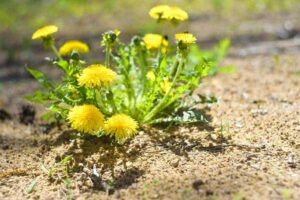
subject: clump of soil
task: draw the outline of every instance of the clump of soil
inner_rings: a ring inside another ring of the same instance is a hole
[[[0,109],[0,121],[9,120],[12,118],[10,114],[5,110],[4,109]]]
[[[33,124],[35,118],[36,112],[34,107],[30,105],[23,105],[21,108],[21,110],[19,114],[19,118],[20,122],[27,125],[29,124]]]

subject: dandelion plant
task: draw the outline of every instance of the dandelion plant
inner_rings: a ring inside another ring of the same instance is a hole
[[[134,36],[129,43],[122,42],[120,38],[120,31],[114,30],[103,33],[100,45],[104,48],[105,58],[96,63],[89,63],[84,60],[84,55],[90,51],[90,47],[83,42],[76,40],[68,41],[59,48],[56,47],[54,35],[59,29],[54,25],[42,27],[32,34],[32,39],[42,41],[45,48],[51,50],[54,54],[51,63],[65,73],[64,78],[59,82],[50,81],[45,74],[32,68],[28,68],[29,73],[43,85],[45,90],[36,92],[26,99],[45,104],[56,117],[69,123],[71,128],[83,134],[88,134],[98,136],[106,135],[121,143],[138,132],[139,127],[146,125],[151,125],[165,122],[177,124],[195,122],[203,120],[203,116],[194,111],[203,102],[192,97],[194,91],[199,85],[201,78],[207,75],[210,66],[205,58],[196,63],[191,63],[189,58],[191,46],[196,45],[196,37],[188,32],[177,33],[173,36],[162,35],[157,33],[150,33]],[[180,8],[163,5],[151,8],[149,15],[160,23],[168,23],[177,24],[188,19],[188,14]]]

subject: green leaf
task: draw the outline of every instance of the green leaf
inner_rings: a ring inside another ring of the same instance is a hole
[[[237,72],[237,68],[234,66],[229,66],[231,65],[227,66],[219,67],[218,70],[219,73],[228,74],[232,74]]]
[[[74,159],[72,155],[67,155],[67,156],[63,158],[60,162],[60,164],[65,165],[69,163],[69,161],[75,160]]]
[[[26,193],[31,193],[33,190],[38,181],[39,181],[40,177],[36,177],[29,185],[26,190],[28,192]]]
[[[200,65],[201,69],[201,77],[203,77],[208,76],[212,68],[213,64],[207,60],[206,59],[202,60],[204,61],[204,63]]]
[[[58,102],[51,104],[51,106],[49,108],[50,111],[57,113],[61,113],[63,109],[58,105],[60,103]]]
[[[67,61],[63,60],[58,60],[60,61],[55,61],[54,64],[55,64],[61,69],[67,73],[68,71],[68,65],[69,65]]]
[[[226,39],[221,40],[216,47],[217,52],[218,54],[219,60],[225,57],[231,44],[231,42],[228,38],[224,38]]]
[[[48,112],[44,114],[41,116],[41,119],[48,121],[54,120],[55,119],[55,115],[51,112]]]
[[[202,114],[196,110],[186,110],[188,111],[184,111],[180,114],[175,115],[161,118],[156,119],[152,121],[151,122],[150,124],[170,123],[181,124],[185,124],[201,122],[208,122],[208,121],[203,114]]]
[[[203,65],[207,67],[203,68],[201,76],[203,77],[207,76],[211,76],[215,75],[219,72],[220,72],[218,68],[219,68],[218,64],[226,55],[230,46],[230,42],[231,43],[229,39],[223,39],[215,46],[213,51],[206,51],[202,50],[196,45],[191,46],[189,56],[189,61],[188,68],[189,66],[193,66],[197,65],[196,70],[200,70],[199,66],[203,67],[201,66]]]
[[[27,96],[24,98],[32,102],[39,103],[45,103],[43,102],[49,100],[49,96],[50,97],[48,93],[45,93],[39,90],[36,90],[34,94]]]
[[[27,70],[40,84],[49,89],[53,88],[53,85],[52,84],[45,74],[39,71],[28,67]]]
[[[198,94],[198,98],[199,97],[201,101],[199,102],[203,104],[208,103],[213,104],[211,103],[215,103],[219,100],[217,98],[213,96],[209,97],[204,96],[200,94]]]
[[[185,111],[183,112],[182,121],[180,122],[184,123],[188,123],[203,122],[207,122],[207,121],[203,115],[199,113],[192,110],[188,110],[190,111]]]
[[[287,200],[292,199],[292,194],[290,190],[285,188],[285,190],[284,188],[281,192],[281,196],[282,196],[284,200]]]

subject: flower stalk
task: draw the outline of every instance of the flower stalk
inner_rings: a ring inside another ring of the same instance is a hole
[[[178,78],[182,70],[184,64],[182,56],[180,59],[179,57],[179,64],[177,70],[170,87],[169,88],[160,102],[144,117],[143,122],[145,123],[150,122],[153,117],[163,110],[166,106],[167,101],[172,90],[175,85]],[[172,66],[176,66],[175,65],[177,61],[175,61],[175,64]]]
[[[114,95],[110,86],[108,88],[108,93],[106,95],[109,102],[112,107],[112,108],[115,113],[119,111],[118,110],[114,100]],[[105,65],[108,67],[110,67],[110,58],[112,47],[110,44],[107,44],[106,47]]]
[[[62,58],[54,44],[53,42],[50,47],[51,47],[51,49],[56,56],[57,56],[59,60],[62,60]]]

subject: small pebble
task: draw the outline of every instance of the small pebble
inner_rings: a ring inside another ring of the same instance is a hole
[[[179,163],[179,159],[174,159],[176,160],[173,160],[170,162],[171,166],[176,167],[174,168],[178,167]]]
[[[253,117],[255,117],[259,115],[265,115],[269,112],[268,111],[267,109],[252,109],[251,112]]]
[[[200,180],[202,179],[197,179],[199,180],[194,181],[192,185],[195,190],[199,191],[200,188],[203,184],[204,186],[204,181]]]

